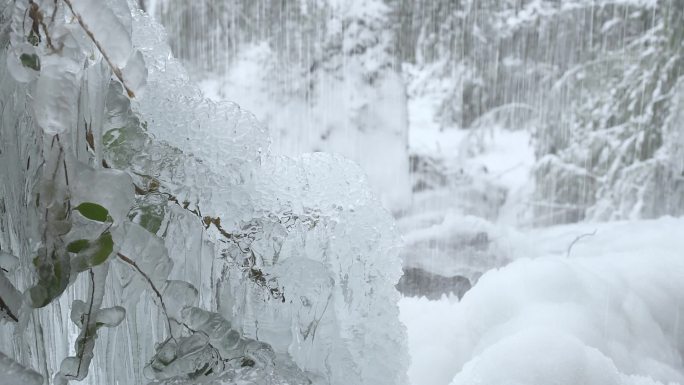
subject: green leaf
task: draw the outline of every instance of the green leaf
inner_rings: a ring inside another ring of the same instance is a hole
[[[142,202],[129,213],[129,220],[140,225],[151,233],[156,234],[161,227],[166,211],[166,202],[148,201]]]
[[[23,66],[32,69],[36,71],[40,71],[41,66],[40,65],[40,58],[35,54],[29,54],[25,53],[20,55],[20,60]]]
[[[114,244],[111,233],[109,232],[104,232],[99,238],[94,241],[87,241],[88,243],[87,247],[79,251],[77,256],[71,261],[72,271],[81,272],[98,265],[104,263],[113,252]]]
[[[35,286],[29,289],[29,294],[31,301],[31,306],[35,308],[43,307],[62,294],[68,285],[71,272],[68,255],[55,252],[47,256],[43,250],[33,261],[38,277],[38,281]]]
[[[106,261],[110,254],[112,253],[114,244],[113,241],[112,236],[110,232],[105,232],[94,242],[97,248],[90,258],[90,266],[95,266],[101,264]]]
[[[78,253],[85,249],[90,245],[90,241],[83,239],[79,240],[77,240],[72,242],[67,245],[67,251],[71,252],[72,253]]]
[[[110,220],[109,214],[107,209],[100,205],[95,203],[89,202],[83,202],[75,208],[82,215],[88,219],[100,222],[106,222]]]
[[[50,303],[51,299],[45,287],[39,285],[29,288],[29,293],[31,301],[31,305],[36,308],[40,308],[45,306]]]

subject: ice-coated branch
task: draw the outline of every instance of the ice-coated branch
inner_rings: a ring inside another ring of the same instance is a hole
[[[102,46],[102,45],[97,39],[94,34],[89,28],[83,19],[81,15],[74,10],[71,0],[63,0],[67,5],[79,24],[90,39],[99,51],[112,70],[112,71],[117,78],[122,84],[127,94],[130,98],[134,98],[135,96],[134,92],[130,89],[124,79],[122,71],[110,58]]]
[[[596,235],[597,231],[597,229],[595,229],[592,233],[588,233],[582,234],[576,237],[569,245],[567,249],[566,257],[570,257],[570,254],[573,247],[577,242],[586,237],[588,237]]]
[[[15,322],[19,322],[17,316],[12,313],[12,311],[2,298],[1,296],[0,299],[0,313],[2,313],[6,314],[9,318]]]
[[[72,302],[71,319],[81,330],[75,344],[76,355],[64,359],[54,380],[55,384],[62,385],[71,380],[82,380],[88,376],[90,366],[94,356],[95,342],[98,330],[102,327],[115,327],[123,321],[126,312],[123,307],[101,308],[106,286],[106,278],[108,274],[108,263],[89,270],[89,286],[90,290],[88,303],[78,300]]]
[[[39,5],[32,0],[29,0],[29,4],[28,15],[32,22],[32,31],[38,38],[40,35],[40,28],[42,27],[45,35],[47,47],[54,51],[55,49],[50,35],[47,27],[44,21],[44,14],[40,9]],[[53,18],[54,20],[54,13]]]
[[[0,272],[0,319],[4,318],[18,323],[18,314],[17,314],[22,302],[21,295],[14,286],[4,274],[5,273]],[[3,312],[7,316],[3,318]]]
[[[149,276],[137,265],[135,261],[120,253],[117,253],[118,258],[131,266],[146,280],[153,291],[158,298],[161,307],[166,319],[169,332],[169,336],[173,337],[171,324],[167,309],[161,293],[157,288]]]
[[[90,298],[88,311],[86,314],[85,326],[83,329],[83,339],[85,342],[81,346],[85,345],[89,339],[88,331],[89,333],[89,327],[88,327],[91,323],[91,318],[93,311],[93,305],[95,298],[95,279],[93,270],[89,268],[90,283],[91,289]],[[78,364],[76,372],[77,376],[81,371],[84,357],[85,347],[77,352]],[[89,338],[92,339],[92,336]]]

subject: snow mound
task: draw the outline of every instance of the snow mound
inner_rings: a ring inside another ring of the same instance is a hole
[[[408,373],[414,384],[480,384],[484,385],[511,384],[539,385],[546,384],[684,384],[684,338],[680,304],[684,303],[684,260],[678,252],[679,236],[684,226],[684,220],[666,219],[614,225],[619,231],[612,231],[610,223],[602,226],[595,237],[587,237],[577,242],[570,257],[566,256],[567,244],[556,253],[533,259],[519,259],[500,269],[487,272],[461,302],[403,299],[402,318],[408,325],[409,346],[415,360]],[[587,233],[586,224],[545,230],[531,236],[540,240],[540,248],[548,248],[548,243],[541,242],[545,238],[558,238],[559,234]],[[621,246],[633,235],[642,242],[629,250]]]

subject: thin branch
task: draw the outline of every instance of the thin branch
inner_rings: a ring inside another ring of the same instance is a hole
[[[580,240],[586,237],[588,237],[596,235],[597,231],[597,229],[595,229],[592,233],[588,233],[582,234],[576,237],[570,244],[567,249],[567,252],[566,257],[570,258],[570,254],[573,246]]]
[[[228,232],[221,226],[221,217],[202,216],[198,207],[196,210],[189,209],[189,202],[185,201],[182,203],[172,194],[163,191],[162,194],[166,195],[168,200],[176,204],[183,209],[193,214],[202,220],[202,222],[206,230],[213,224],[222,236],[231,241],[238,246],[243,253],[246,253],[250,250],[243,250],[240,246],[238,240],[239,236]],[[135,195],[143,196],[149,193],[158,191],[158,189],[151,190],[143,188],[134,183]],[[102,166],[107,169],[111,168],[104,158],[102,161]],[[136,175],[143,176],[143,175],[136,173]],[[156,184],[159,184],[158,180]]]
[[[42,27],[45,34],[47,47],[54,51],[56,51],[51,38],[49,34],[47,26],[44,21],[44,14],[40,9],[39,5],[32,0],[29,0],[29,7],[28,12],[29,16],[33,21],[32,25],[32,29],[33,33],[40,37],[40,27]]]
[[[1,297],[0,298],[0,311],[4,311],[14,322],[18,322],[19,321],[17,316],[12,313],[11,310],[8,305],[7,306]]]
[[[70,377],[78,378],[80,375],[83,358],[85,351],[85,347],[88,342],[88,333],[90,325],[90,322],[94,300],[95,288],[94,272],[90,268],[89,271],[91,282],[91,295],[89,303],[89,309],[87,314],[85,323],[82,322],[82,327],[84,331],[83,341],[82,348],[77,353],[79,360],[77,369],[76,374]]]
[[[161,293],[156,287],[149,276],[132,260],[126,256],[120,253],[117,253],[118,258],[124,262],[130,265],[143,276],[150,286],[160,301],[160,305],[166,318],[169,331],[169,337],[173,338],[171,322]]]
[[[58,6],[58,0],[54,0],[54,6],[53,11],[51,17],[51,23],[54,23],[56,17]]]
[[[205,216],[202,220],[205,226],[205,229],[207,229],[213,224],[221,234],[223,236],[228,239],[229,239],[233,240],[234,236],[223,229],[221,225],[221,218],[219,217],[215,217]]]
[[[104,50],[101,44],[96,38],[92,32],[85,23],[80,14],[77,13],[73,8],[71,0],[63,0],[67,5],[79,24],[103,56],[115,75],[122,84],[127,93],[130,98],[134,98],[135,96],[134,92],[127,86],[125,82],[121,71],[111,60]]]

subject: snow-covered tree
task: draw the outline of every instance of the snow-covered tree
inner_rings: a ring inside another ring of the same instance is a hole
[[[681,213],[679,170],[682,166],[672,164],[672,152],[680,134],[674,116],[682,69],[682,1],[663,0],[655,2],[618,0],[594,1],[510,1],[470,1],[398,2],[398,18],[405,21],[398,32],[409,85],[409,98],[430,97],[434,102],[432,114],[441,127],[471,129],[501,125],[512,128],[524,128],[534,132],[538,162],[534,172],[536,188],[530,202],[536,225],[585,220],[648,217]]]
[[[679,181],[682,169],[673,150],[682,126],[676,119],[684,59],[682,3],[677,1],[661,1],[650,6],[621,5],[612,7],[594,20],[604,39],[587,55],[592,60],[583,60],[565,72],[554,84],[541,108],[545,110],[546,117],[538,138],[539,163],[536,170],[538,202],[545,203],[537,208],[541,223],[575,221],[587,218],[600,220],[656,217],[667,214],[680,214],[684,208],[681,204],[682,185]]]

